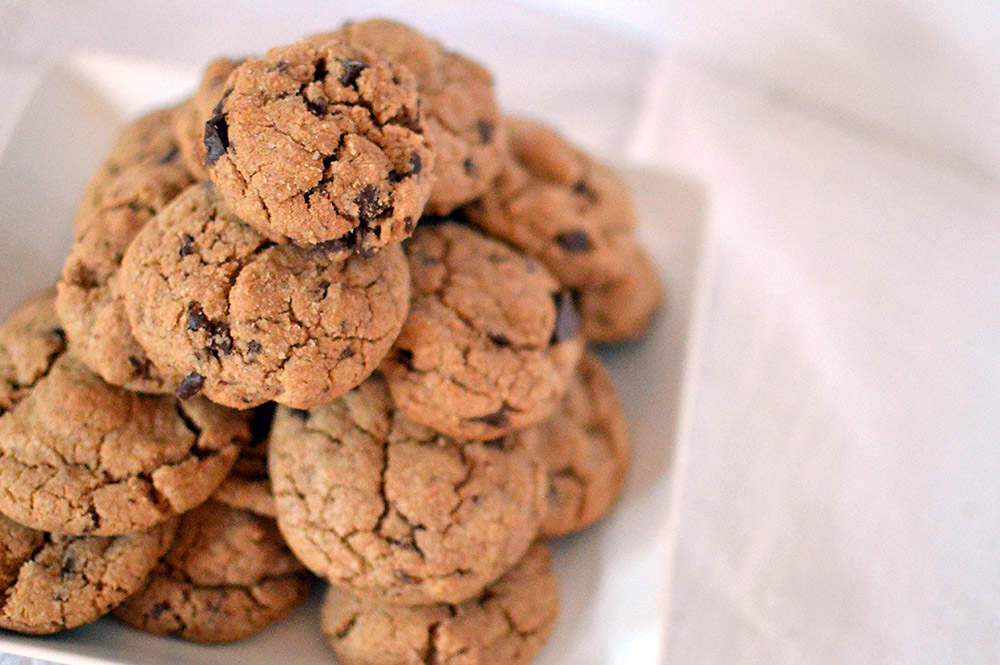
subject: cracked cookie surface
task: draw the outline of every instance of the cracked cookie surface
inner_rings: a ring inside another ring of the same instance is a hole
[[[654,315],[663,304],[665,299],[664,288],[656,268],[648,254],[639,245],[634,245],[630,257],[628,270],[618,279],[602,285],[580,288],[577,293],[583,335],[589,342],[612,343],[636,339],[642,336],[652,324]]]
[[[223,97],[217,113],[206,123],[204,137],[208,172],[232,211],[271,240],[306,246],[323,243],[328,251],[371,253],[411,235],[429,194],[434,155],[424,133],[415,81],[409,71],[385,61],[368,49],[335,41],[304,40],[286,47],[271,49],[264,57],[245,61],[230,75],[227,85],[233,89]]]
[[[576,287],[606,283],[621,276],[628,268],[635,218],[627,187],[619,175],[572,145],[556,132],[535,122],[517,118],[507,118],[511,156],[498,179],[482,198],[469,206],[466,212],[470,220],[491,234],[504,240],[539,260],[567,287]]]
[[[176,530],[176,521],[169,521],[144,532],[112,537],[86,536],[60,536],[30,529],[0,515],[0,587],[4,600],[0,613],[0,628],[31,634],[48,634],[92,622],[140,588],[151,570],[170,545]]]
[[[47,374],[55,360],[65,352],[67,342],[65,332],[56,316],[54,307],[55,291],[54,287],[26,299],[0,328],[0,417],[29,394],[34,385]]]
[[[223,57],[210,62],[203,71],[199,86],[192,97],[179,106],[173,117],[172,125],[182,158],[187,168],[199,180],[208,179],[208,173],[205,165],[206,151],[204,136],[205,123],[210,120],[226,89],[226,82],[229,74],[244,61]]]
[[[140,229],[173,198],[194,181],[183,163],[170,124],[178,111],[169,109],[147,114],[124,129],[117,139],[111,153],[85,190],[78,209],[74,243],[64,265],[58,288],[57,311],[76,354],[107,382],[136,391],[158,393],[173,392],[180,378],[163,374],[151,364],[133,335],[123,306],[119,284],[120,264],[126,249]]]
[[[313,571],[357,594],[390,603],[407,604],[458,602],[472,596],[518,561],[536,535],[544,512],[545,471],[534,452],[530,432],[486,442],[458,441],[408,421],[392,404],[383,380],[377,374],[336,402],[304,412],[279,407],[272,432],[269,466],[275,493],[279,525],[292,550]]]
[[[406,248],[412,279],[413,296],[409,315],[394,346],[383,365],[394,401],[409,419],[455,437],[487,440],[539,422],[553,412],[564,392],[583,347],[572,298],[538,262],[469,227],[453,222],[445,222],[431,226],[421,226]]]
[[[49,532],[80,535],[115,535],[143,530],[202,503],[224,478],[236,458],[239,446],[250,438],[245,416],[199,399],[181,404],[172,396],[143,396],[106,384],[84,367],[74,356],[62,355],[15,406],[0,416],[0,512],[24,525]]]
[[[420,96],[426,133],[436,153],[432,175],[433,181],[425,210],[425,214],[444,215],[485,193],[500,170],[506,151],[506,130],[494,92],[492,76],[483,66],[459,54],[446,50],[439,43],[400,23],[383,19],[374,19],[348,24],[330,36],[369,48],[394,63],[405,66],[414,74]]]
[[[549,548],[541,543],[534,545],[517,565],[476,597],[459,604],[441,604],[417,607],[387,606],[372,600],[359,599],[331,586],[326,593],[321,610],[321,626],[328,643],[344,665],[525,665],[539,652],[551,633],[556,620],[559,602],[557,581],[552,569]]]
[[[173,635],[193,642],[218,643],[242,639],[258,633],[285,616],[306,598],[312,578],[288,549],[272,519],[210,501],[183,516],[172,546],[150,575],[146,586],[113,610],[116,616],[130,626],[158,635]]]
[[[408,266],[399,245],[388,246],[369,259],[356,254],[339,261],[322,251],[272,243],[227,211],[209,182],[187,189],[137,236],[123,262],[126,309],[136,335],[155,364],[185,377],[177,393],[183,398],[202,392],[211,400],[236,408],[249,408],[271,400],[302,409],[334,399],[366,378],[387,352],[405,320],[409,299]]]
[[[541,529],[543,534],[550,537],[559,536],[581,530],[602,518],[610,509],[622,488],[628,466],[630,445],[628,427],[619,397],[609,374],[596,356],[585,352],[571,382],[565,398],[551,419],[538,427],[540,456],[548,469],[548,510]]]

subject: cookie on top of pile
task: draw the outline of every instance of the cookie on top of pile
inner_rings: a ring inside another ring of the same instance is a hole
[[[0,329],[0,584],[6,592],[0,627],[31,633],[53,632],[92,621],[109,611],[138,630],[201,642],[224,642],[255,635],[296,608],[317,576],[327,583],[321,622],[329,644],[343,663],[528,663],[545,642],[555,621],[558,593],[545,540],[586,529],[609,512],[624,483],[631,443],[622,406],[606,369],[587,345],[634,339],[644,334],[663,298],[656,270],[636,238],[630,196],[620,176],[544,125],[502,114],[487,69],[398,22],[375,18],[246,58],[210,62],[193,97],[175,107],[147,114],[124,129],[83,193],[73,230],[74,242],[57,285],[26,301]]]

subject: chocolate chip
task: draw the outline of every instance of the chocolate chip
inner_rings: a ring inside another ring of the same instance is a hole
[[[78,566],[79,562],[73,549],[68,549],[63,552],[61,563],[60,574],[63,578],[75,573],[78,572]]]
[[[387,211],[390,207],[379,201],[379,191],[374,185],[366,184],[355,198],[355,202],[359,207],[358,216],[359,220],[366,222],[370,221]]]
[[[159,161],[160,165],[164,165],[169,163],[176,159],[179,154],[179,147],[175,144],[173,144],[168,151]]]
[[[406,369],[409,371],[414,371],[414,355],[412,351],[407,349],[399,349],[396,354],[396,361]]]
[[[404,220],[404,231],[411,234],[415,227],[415,223],[413,217],[406,217]]]
[[[311,100],[307,99],[306,102],[307,107],[313,115],[320,117],[324,116],[327,112],[328,108],[328,103],[325,99]]]
[[[556,312],[555,326],[550,341],[552,346],[577,336],[579,332],[581,321],[571,293],[567,290],[563,290],[553,296],[555,302]]]
[[[501,450],[505,449],[505,438],[499,438],[491,439],[483,441],[483,445],[490,448]]]
[[[142,377],[148,377],[150,373],[150,361],[145,358],[141,358],[134,356],[129,356],[127,360],[132,370],[134,375]]]
[[[318,283],[319,292],[319,296],[318,300],[322,301],[325,299],[328,293],[328,290],[331,285],[329,281],[324,280]]]
[[[591,250],[593,246],[588,234],[580,229],[557,234],[556,240],[567,252],[574,253],[579,253]]]
[[[466,158],[463,162],[463,168],[466,174],[472,176],[475,172],[475,166],[471,158]]]
[[[493,124],[486,120],[481,119],[477,123],[477,127],[480,137],[482,143],[488,143],[491,139],[494,132],[494,128]]]
[[[211,112],[212,115],[215,116],[221,115],[225,102],[232,93],[234,89],[231,87],[225,90],[219,100],[213,108]]]
[[[352,86],[356,88],[357,79],[363,70],[368,67],[367,63],[354,59],[339,60],[343,70],[339,78],[340,83],[344,86]]]
[[[193,371],[183,379],[176,392],[176,397],[181,400],[189,399],[198,394],[201,390],[205,381],[205,377]]]
[[[268,68],[267,72],[287,72],[290,66],[289,62],[285,60],[278,60],[275,64]]]
[[[188,318],[187,329],[193,331],[201,329],[207,329],[210,325],[210,321],[199,304],[193,301],[187,306]]]
[[[54,327],[47,332],[47,336],[56,338],[60,345],[65,345],[67,339],[65,331],[62,327]]]
[[[292,408],[290,408],[289,411],[294,417],[302,421],[304,421],[308,418],[309,414],[307,410]]]
[[[313,78],[314,82],[321,82],[327,77],[327,63],[325,58],[320,58],[317,62],[314,69]]]
[[[83,290],[92,290],[98,286],[98,279],[96,274],[93,270],[81,265],[76,270],[72,280],[76,284]]]
[[[354,243],[354,237],[352,233],[335,240],[326,241],[316,244],[311,247],[311,251],[326,256],[332,256],[341,254],[351,249]]]
[[[251,340],[247,345],[246,358],[247,363],[252,363],[255,361],[256,357],[262,350],[262,346],[259,342],[255,340]]]
[[[584,196],[592,201],[596,201],[597,197],[596,192],[590,188],[585,180],[581,178],[572,187],[572,191],[576,194]]]
[[[181,243],[178,254],[182,257],[187,256],[193,253],[195,249],[194,242],[194,238],[185,232],[181,237]]]
[[[470,418],[469,421],[478,422],[497,428],[505,427],[509,422],[506,406],[503,406],[495,412],[481,416]]]
[[[422,158],[419,153],[413,152],[410,156],[410,174],[415,175],[419,174],[422,170]]]
[[[496,346],[502,348],[506,348],[511,345],[511,341],[505,336],[501,334],[495,334],[491,333],[487,336]]]
[[[170,605],[166,602],[161,602],[153,606],[150,610],[150,618],[155,619],[159,618],[170,609]]]
[[[230,327],[224,323],[212,324],[211,333],[212,333],[208,344],[209,349],[216,357],[229,355],[232,351],[233,345],[233,340],[231,334]]]
[[[350,358],[354,356],[355,352],[352,347],[348,346],[343,350],[339,356],[339,360],[345,360]]]
[[[219,113],[206,122],[203,140],[206,151],[205,166],[212,166],[229,148],[228,126],[225,114]]]

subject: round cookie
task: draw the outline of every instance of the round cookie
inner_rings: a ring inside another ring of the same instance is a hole
[[[456,605],[441,604],[415,607],[391,606],[356,598],[332,586],[327,591],[321,610],[321,627],[328,643],[343,665],[526,665],[538,653],[552,632],[557,616],[559,600],[557,580],[551,568],[549,547],[540,543],[534,545],[517,565],[475,598]]]
[[[39,380],[47,374],[52,364],[66,349],[65,332],[56,317],[54,307],[55,289],[51,288],[25,300],[0,328],[0,417],[25,397]]]
[[[250,425],[254,435],[252,444],[243,448],[228,476],[212,495],[212,499],[232,507],[249,511],[272,518],[277,516],[267,468],[268,439],[275,409],[274,403],[269,403],[256,409]]]
[[[448,51],[436,42],[405,25],[384,18],[347,24],[333,35],[371,49],[392,62],[407,67],[416,77],[426,134],[436,153],[432,174],[433,182],[424,214],[447,215],[459,206],[484,194],[498,174],[504,161],[507,141],[505,125],[494,93],[492,76],[484,67],[459,54]]]
[[[512,157],[491,189],[465,211],[469,219],[489,233],[508,242],[540,261],[565,285],[573,288],[604,283],[620,277],[628,268],[635,218],[627,186],[618,174],[573,146],[553,130],[531,121],[507,117]]]
[[[122,271],[127,312],[135,334],[155,364],[184,376],[177,395],[184,399],[202,391],[211,400],[236,408],[249,408],[271,400],[303,409],[334,399],[365,379],[388,351],[406,316],[409,299],[409,276],[406,262],[399,245],[387,247],[371,258],[355,255],[337,261],[323,252],[272,243],[223,208],[213,185],[207,183],[187,189],[136,237],[124,259]]]
[[[202,503],[225,477],[236,458],[239,446],[250,438],[245,416],[199,399],[180,404],[172,396],[143,396],[106,384],[86,369],[76,358],[66,354],[59,357],[26,395],[0,418],[0,512],[22,524],[45,531],[65,534],[110,536],[143,530]]]
[[[393,407],[383,380],[377,375],[333,403],[302,412],[279,407],[272,432],[269,466],[275,493],[279,527],[293,551],[313,571],[359,595],[394,604],[419,604],[462,601],[472,596],[518,561],[537,533],[544,512],[546,472],[535,455],[530,432],[486,442],[458,441],[411,423]]]
[[[228,58],[219,58],[209,63],[204,71],[198,88],[193,96],[179,107],[173,118],[173,128],[180,150],[181,156],[188,170],[200,180],[205,180],[209,176],[205,166],[206,154],[204,139],[205,124],[212,116],[224,93],[228,76],[244,60],[236,60]]]
[[[323,243],[327,251],[370,253],[410,235],[422,211],[430,189],[434,155],[425,137],[418,104],[416,82],[408,70],[389,63],[367,49],[335,41],[304,40],[290,46],[270,50],[263,58],[246,60],[230,76],[227,83],[233,90],[223,97],[218,111],[205,125],[206,166],[230,209],[269,239],[306,246]]]
[[[596,356],[586,352],[571,382],[565,398],[553,417],[539,428],[539,454],[549,471],[548,511],[541,527],[542,535],[553,537],[578,531],[592,524],[607,514],[622,489],[629,461],[629,432],[621,403],[610,376]]]
[[[256,634],[283,618],[305,599],[309,592],[310,576],[286,547],[272,519],[210,501],[183,516],[174,543],[150,576],[145,587],[116,608],[113,613],[127,625],[158,635],[174,635],[193,642],[218,643],[239,640]]]
[[[57,311],[76,354],[107,382],[141,392],[170,393],[176,388],[179,378],[163,374],[151,364],[132,334],[121,298],[118,277],[122,256],[136,234],[157,211],[194,181],[179,157],[179,148],[171,130],[171,122],[177,111],[171,109],[149,113],[127,127],[118,138],[108,158],[88,185],[78,209],[74,244],[65,262],[58,288]]]
[[[539,263],[470,228],[451,221],[430,226],[422,225],[407,246],[414,292],[409,315],[393,348],[383,365],[395,403],[409,419],[457,438],[490,439],[536,423],[550,415],[561,399],[583,347],[572,298]]]
[[[0,613],[0,628],[31,634],[48,634],[92,622],[140,588],[151,570],[170,545],[176,530],[176,521],[169,521],[144,532],[113,537],[53,535],[30,529],[0,515],[0,587],[4,600]]]
[[[588,341],[600,343],[611,343],[638,339],[648,330],[654,315],[664,301],[664,290],[656,269],[647,253],[639,245],[634,245],[630,255],[629,268],[620,278],[607,284],[579,289],[576,298],[579,308],[583,335]]]

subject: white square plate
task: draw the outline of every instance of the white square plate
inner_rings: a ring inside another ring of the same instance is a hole
[[[584,533],[554,543],[563,607],[554,635],[536,662],[540,665],[652,664],[658,662],[666,619],[670,558],[672,466],[679,429],[682,379],[688,382],[692,328],[704,235],[701,192],[688,182],[669,175],[628,167],[623,169],[634,191],[642,236],[666,282],[669,304],[643,341],[602,351],[620,389],[634,437],[633,467],[622,498],[609,518]],[[54,282],[70,244],[73,215],[80,191],[124,122],[145,110],[176,101],[193,89],[198,72],[98,55],[80,55],[53,69],[41,80],[0,159],[0,315],[7,316],[24,296]],[[272,665],[336,662],[321,639],[317,616],[318,593],[293,616],[252,639],[230,645],[207,647],[136,632],[107,617],[92,625],[48,637],[31,637],[0,631],[0,651],[67,663],[268,663]]]

